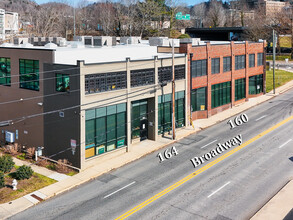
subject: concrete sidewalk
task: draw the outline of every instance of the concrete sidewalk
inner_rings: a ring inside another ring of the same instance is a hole
[[[138,159],[148,154],[158,150],[193,133],[195,133],[201,130],[240,113],[252,107],[268,100],[279,94],[280,94],[293,87],[293,79],[292,81],[276,89],[276,94],[269,93],[259,97],[249,99],[249,101],[217,114],[207,119],[203,119],[194,121],[195,128],[189,127],[176,130],[176,140],[174,141],[167,137],[163,138],[159,138],[159,140],[155,142],[150,140],[146,140],[135,145],[130,152],[125,153],[118,158],[110,154],[106,155],[93,166],[71,177],[59,181],[51,185],[41,189],[33,193],[43,200],[47,199],[71,189],[86,182],[112,170]],[[32,199],[27,195],[11,202],[0,205],[0,219],[4,219],[16,214],[38,203],[37,199]],[[36,170],[40,168],[34,167],[32,168]]]
[[[286,215],[288,220],[293,218],[291,218],[287,216],[289,212],[293,209],[293,182],[292,180],[284,186],[272,199],[255,214],[251,219],[252,220],[281,220],[285,219]]]

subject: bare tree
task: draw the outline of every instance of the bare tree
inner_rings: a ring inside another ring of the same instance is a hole
[[[201,27],[203,26],[203,22],[205,19],[207,8],[206,9],[206,4],[204,3],[199,3],[201,4],[194,5],[191,11],[191,15],[196,18],[194,19],[195,23],[194,25],[197,27]]]
[[[208,25],[212,27],[221,27],[225,25],[226,21],[225,11],[223,7],[222,1],[212,0],[211,2],[210,0],[209,10],[208,8],[206,20]]]

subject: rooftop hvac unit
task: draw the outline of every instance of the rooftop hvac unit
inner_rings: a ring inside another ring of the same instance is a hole
[[[93,46],[102,46],[102,39],[94,38],[93,41]]]
[[[84,44],[88,46],[92,46],[92,37],[85,37],[84,42]]]

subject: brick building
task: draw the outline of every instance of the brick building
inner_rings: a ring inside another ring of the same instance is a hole
[[[265,90],[265,51],[265,42],[231,42],[217,42],[197,43],[197,45],[193,45],[189,42],[180,44],[179,53],[186,53],[188,57],[188,76],[189,88],[192,87],[191,92],[191,100],[189,95],[188,106],[190,106],[190,99],[192,104],[192,120],[206,118],[242,102],[246,101],[250,98],[263,94]],[[189,81],[192,75],[192,82]]]

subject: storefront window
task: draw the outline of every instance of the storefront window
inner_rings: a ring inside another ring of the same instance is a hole
[[[88,158],[110,151],[117,149],[126,145],[126,103],[115,105],[106,107],[88,110],[86,112],[86,158]]]

